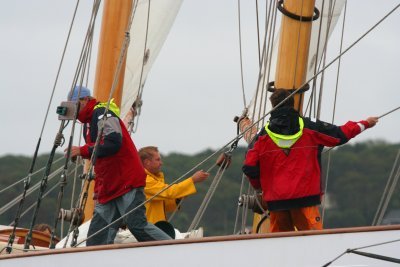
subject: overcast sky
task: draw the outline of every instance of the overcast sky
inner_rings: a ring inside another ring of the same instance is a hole
[[[233,117],[242,113],[243,103],[240,75],[237,13],[237,0],[185,0],[172,29],[148,77],[143,95],[144,102],[138,130],[133,136],[137,147],[157,145],[163,153],[180,152],[193,154],[208,148],[216,149],[222,147],[236,135],[236,126],[233,122]],[[75,5],[75,0],[37,0],[33,1],[15,0],[3,2],[0,11],[0,32],[2,39],[0,46],[0,66],[2,126],[0,133],[0,156],[7,154],[32,155],[38,140]],[[397,10],[392,16],[345,55],[342,61],[338,102],[335,123],[340,124],[350,120],[360,120],[372,115],[380,115],[400,105],[399,89],[400,35],[400,10]],[[78,30],[74,31],[44,132],[40,153],[50,151],[59,123],[54,108],[66,98],[90,14],[91,1],[81,0],[81,8],[77,16]],[[349,0],[343,47],[347,47],[399,3],[393,0]],[[257,64],[255,38],[255,1],[242,1],[242,32],[244,40],[244,84],[248,103],[252,95],[257,77]],[[391,142],[400,143],[400,110],[382,119],[374,129],[365,132],[354,141],[362,141],[372,139],[384,139]],[[322,119],[328,121],[332,119],[331,107],[327,103],[323,109]],[[332,38],[337,44],[341,26],[340,21]],[[334,90],[334,83],[328,80],[324,91]],[[69,129],[64,135],[69,136]]]

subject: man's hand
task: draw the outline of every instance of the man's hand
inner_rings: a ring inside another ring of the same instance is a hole
[[[72,146],[71,148],[70,155],[71,158],[77,158],[75,157],[80,156],[80,147],[76,146]],[[65,158],[67,153],[68,148],[64,150],[65,154]]]
[[[193,182],[196,183],[201,182],[205,180],[206,180],[209,175],[210,174],[201,170],[199,171],[197,171],[192,177]]]
[[[377,118],[379,117],[369,117],[365,120],[369,123],[369,127],[371,128],[375,126],[379,119]]]

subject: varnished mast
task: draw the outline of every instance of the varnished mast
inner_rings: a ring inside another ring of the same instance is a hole
[[[101,28],[98,51],[98,55],[93,95],[98,100],[102,102],[108,101],[109,96],[117,66],[120,59],[121,49],[124,41],[125,33],[129,20],[134,0],[105,0],[104,3],[102,24]],[[122,88],[124,79],[125,59],[118,79],[118,83],[113,94],[114,101],[120,108],[122,95]],[[85,221],[91,219],[94,209],[93,193],[94,183],[91,183],[88,197],[86,207],[84,212],[85,216]]]

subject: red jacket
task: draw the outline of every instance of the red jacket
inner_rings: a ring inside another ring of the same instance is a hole
[[[327,146],[331,147],[343,144],[360,133],[369,126],[367,121],[354,122],[350,121],[340,127],[320,121],[314,122],[307,118],[303,118],[304,126],[301,137],[288,149],[284,149],[280,147],[273,141],[264,128],[256,137],[254,142],[249,146],[243,167],[243,171],[249,179],[252,185],[256,189],[262,189],[264,199],[267,203],[269,210],[284,210],[302,207],[312,206],[320,204],[323,191],[321,184],[321,167],[320,160],[323,147]],[[299,131],[300,127],[298,122],[299,114],[295,111],[282,108],[271,114],[269,129],[275,133],[286,135],[293,134]],[[286,113],[286,117],[281,115]]]
[[[107,116],[100,144],[98,148],[97,157],[94,168],[95,172],[95,187],[94,191],[96,200],[103,204],[128,192],[133,188],[144,187],[146,175],[138,154],[137,150],[130,136],[123,123],[113,111],[109,110]],[[104,107],[95,107],[99,103],[93,98],[79,114],[78,119],[84,124],[84,134],[86,145],[80,147],[81,156],[86,159],[90,159],[93,151],[98,131],[98,125],[102,120],[105,109]]]

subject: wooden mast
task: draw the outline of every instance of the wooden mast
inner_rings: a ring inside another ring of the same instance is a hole
[[[296,20],[284,15],[282,19],[280,39],[275,79],[275,88],[290,89],[298,89],[306,80],[308,58],[312,25],[312,21],[304,21]],[[314,12],[315,0],[285,0],[283,8],[293,14],[303,17],[312,17]],[[302,115],[303,94],[295,94],[295,107]]]
[[[281,24],[280,40],[279,44],[275,78],[275,88],[286,89],[298,89],[306,81],[307,67],[312,25],[312,21],[305,21],[294,19],[283,13]],[[315,0],[285,0],[283,3],[283,9],[288,13],[296,15],[300,17],[312,17],[314,13]],[[296,94],[294,98],[295,100],[295,107],[302,115],[303,94]],[[244,139],[249,143],[255,135],[257,130],[254,126],[253,129],[245,134]],[[252,124],[251,120],[245,119],[240,122],[240,129],[242,132]],[[253,224],[253,232],[255,232],[257,225],[261,219],[261,215],[255,214]],[[267,228],[268,220],[260,228],[259,232],[267,232]]]
[[[102,24],[101,29],[99,42],[97,63],[93,95],[98,100],[102,102],[108,101],[109,96],[118,62],[119,62],[121,49],[124,41],[125,33],[129,20],[134,0],[105,0],[104,3]],[[122,89],[124,79],[125,59],[122,68],[118,78],[118,83],[113,95],[114,101],[119,107],[121,105]],[[94,209],[93,193],[94,185],[92,181],[90,188],[88,197],[84,213],[85,217],[85,221],[91,219]],[[87,161],[87,163],[85,167],[89,166]]]

